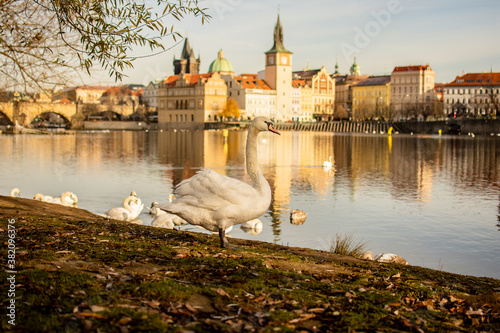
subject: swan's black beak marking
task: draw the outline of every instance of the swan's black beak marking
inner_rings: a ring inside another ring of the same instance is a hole
[[[268,130],[276,134],[280,135],[280,133],[274,128],[272,123],[270,122],[266,122],[268,126]]]

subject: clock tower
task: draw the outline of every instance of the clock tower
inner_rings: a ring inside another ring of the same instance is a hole
[[[278,120],[291,120],[290,116],[292,107],[291,103],[292,101],[291,95],[292,83],[292,53],[285,48],[283,44],[283,29],[280,22],[279,13],[274,31],[274,44],[272,48],[266,52],[265,80],[272,90],[276,90],[276,114],[275,118]]]

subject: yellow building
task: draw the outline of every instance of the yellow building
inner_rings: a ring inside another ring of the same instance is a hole
[[[360,82],[352,87],[353,102],[352,111],[352,118],[354,121],[373,120],[391,120],[390,107],[390,92],[391,76],[374,76]]]
[[[204,129],[204,122],[219,121],[222,111],[225,107],[227,99],[227,86],[218,72],[203,74],[183,74],[170,76],[164,81],[159,83],[158,92],[158,118],[159,128],[163,129],[174,128],[197,129]]]

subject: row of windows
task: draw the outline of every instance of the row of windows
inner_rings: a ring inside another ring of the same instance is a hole
[[[453,104],[457,103],[468,104],[483,104],[483,103],[487,104],[491,101],[490,100],[489,98],[464,98],[460,99],[448,98],[446,100],[446,104]]]
[[[500,94],[500,90],[499,88],[495,89],[496,88],[488,89],[484,89],[483,91],[483,88],[474,89],[470,88],[472,89],[444,89],[445,94],[486,94],[493,93]]]
[[[175,114],[175,122],[187,122],[188,120],[188,115],[186,114],[182,115],[177,114],[176,116]],[[173,115],[169,115],[169,121],[172,122],[174,118]],[[193,122],[194,120],[194,116],[192,113],[190,116],[190,121]]]

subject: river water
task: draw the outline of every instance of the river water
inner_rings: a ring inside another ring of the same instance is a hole
[[[273,204],[261,218],[264,228],[260,234],[250,234],[236,227],[228,234],[232,237],[257,240],[285,245],[328,250],[336,234],[352,234],[356,240],[367,242],[366,249],[375,253],[388,252],[398,254],[414,265],[463,274],[500,278],[500,138],[495,137],[341,134],[310,132],[283,132],[281,136],[265,133],[259,136],[259,160],[262,171],[272,187]],[[207,167],[225,175],[247,181],[244,152],[246,131],[229,131],[225,138],[222,131],[170,131],[166,132],[79,132],[69,135],[0,135],[0,194],[8,195],[13,187],[20,188],[22,197],[31,198],[37,193],[55,196],[66,191],[73,191],[79,198],[78,207],[97,213],[103,213],[111,208],[121,206],[124,198],[134,190],[147,207],[154,201],[165,203],[175,184],[192,175],[202,167]],[[303,225],[291,225],[289,218],[291,209],[299,209],[309,213]],[[152,218],[145,207],[138,223],[151,224]],[[326,171],[321,165],[332,156],[334,167]],[[186,230],[205,232],[192,226],[184,226]]]

